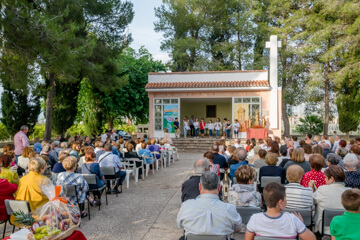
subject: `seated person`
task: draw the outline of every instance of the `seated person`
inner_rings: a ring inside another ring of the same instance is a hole
[[[261,149],[258,151],[259,157],[259,159],[256,159],[254,163],[254,167],[257,169],[262,168],[260,167],[265,166],[267,165],[265,161],[265,158],[267,154],[267,151],[263,149]]]
[[[34,151],[29,147],[25,147],[22,152],[21,156],[18,157],[17,162],[18,166],[22,167],[23,169],[27,170],[28,166],[29,159],[29,155]]]
[[[255,155],[252,156],[249,161],[250,162],[248,163],[253,165],[257,159],[261,158],[260,157],[258,153],[260,152],[258,151],[262,149],[261,148],[260,146],[254,146],[252,150]],[[249,154],[250,156],[250,153]]]
[[[142,143],[141,144],[141,149],[138,150],[138,156],[141,156],[139,157],[143,156],[152,157],[151,151],[147,149],[147,146],[145,142],[144,142]],[[151,159],[147,160],[147,162],[148,164],[153,163],[149,160]]]
[[[248,165],[248,162],[246,161],[247,155],[247,153],[245,149],[243,148],[237,148],[235,153],[237,160],[238,158],[238,163],[230,166],[230,173],[231,181],[235,176],[235,172],[238,168],[239,167],[243,165]]]
[[[183,202],[189,199],[196,199],[200,194],[199,188],[200,178],[203,172],[209,171],[209,163],[208,159],[204,158],[205,159],[200,159],[195,162],[194,167],[194,175],[189,178],[191,179],[189,179],[182,184],[182,190],[181,201]]]
[[[40,157],[34,157],[30,158],[28,166],[29,173],[21,178],[19,184],[18,190],[16,194],[16,200],[25,200],[29,202],[31,211],[35,210],[36,208],[40,207],[49,201],[48,197],[43,194],[41,187],[44,184],[51,184],[51,181],[46,177],[43,174],[47,168],[46,162]]]
[[[14,197],[14,195],[18,187],[16,184],[8,183],[10,182],[6,179],[0,179],[0,221],[3,221],[8,219],[8,217],[6,211],[5,203],[4,203],[6,199],[12,200],[16,199]],[[0,174],[1,172],[1,167],[0,169]]]
[[[139,157],[137,152],[133,151],[133,145],[131,144],[127,144],[126,149],[128,150],[124,154],[125,161],[127,161],[131,164],[134,164],[134,161],[132,160],[128,160],[130,161],[126,160],[130,158],[140,159],[138,160],[142,159]],[[141,167],[142,165],[142,163],[140,162],[135,162],[136,167],[138,168]],[[140,168],[139,171],[139,178],[141,177],[142,173],[142,169]]]
[[[314,204],[316,204],[315,221],[315,225],[314,232],[320,232],[321,234],[322,216],[323,210],[328,208],[335,209],[339,209],[343,210],[344,209],[341,203],[341,196],[343,192],[349,189],[345,187],[344,183],[346,176],[344,170],[340,166],[336,165],[335,166],[331,166],[325,170],[325,177],[326,184],[319,187],[313,194]],[[328,234],[328,229],[325,228],[326,233]]]
[[[326,168],[332,165],[337,165],[342,161],[341,157],[337,155],[334,153],[329,153],[327,156],[326,160],[327,166],[322,169],[322,173],[323,172],[327,169]]]
[[[156,152],[161,153],[161,151],[159,145],[156,144],[156,139],[154,138],[150,140],[150,145],[147,146],[148,150],[150,150],[152,152]],[[156,158],[159,159],[161,158],[161,155],[160,154],[156,154]]]
[[[296,164],[294,165],[298,165],[303,168],[305,173],[309,172],[311,169],[309,162],[305,161],[304,152],[303,148],[294,148],[291,155],[291,160],[286,163],[284,167],[285,171],[290,166]],[[290,151],[289,152],[290,154]]]
[[[256,172],[254,168],[249,165],[241,165],[235,172],[235,176],[237,180],[237,184],[233,184],[228,193],[228,202],[236,206],[245,207],[260,207],[261,199],[261,194],[254,189],[254,181]]]
[[[82,218],[87,216],[87,214],[84,209],[84,202],[88,199],[87,194],[89,187],[86,181],[82,175],[74,172],[76,170],[77,166],[77,159],[73,156],[67,156],[63,161],[63,166],[66,170],[66,172],[62,172],[58,174],[56,185],[62,185],[64,189],[65,187],[66,189],[66,185],[76,185],[77,187],[77,196],[79,201],[77,204],[77,200],[75,196],[73,196],[69,198],[70,200],[74,205],[79,204],[79,208],[81,212],[81,216]],[[88,200],[92,202],[92,198]]]
[[[286,208],[293,208],[291,209],[300,208],[311,208],[313,205],[313,192],[311,188],[302,186],[300,183],[304,175],[304,169],[297,165],[293,165],[288,168],[288,169],[286,173],[286,177],[289,183],[285,185],[286,189],[286,197],[287,203]]]
[[[15,155],[11,152],[13,154],[7,154],[7,153],[0,156],[0,161],[1,169],[0,178],[2,179],[6,179],[10,182],[8,183],[15,183],[17,186],[19,183],[19,177],[17,173],[18,172],[11,169],[11,165],[14,159],[15,159]]]
[[[281,157],[278,157],[277,167],[278,166],[279,166],[283,168],[284,168],[285,164],[289,161],[290,161],[290,159],[288,156],[287,158],[288,150],[286,145],[282,145],[279,150],[280,156]]]
[[[237,157],[235,156],[234,155],[236,148],[233,146],[229,146],[227,149],[227,150],[229,154],[228,163],[229,167],[233,164],[234,164],[238,163],[239,162],[233,159]]]
[[[99,157],[99,161],[98,162],[101,168],[102,167],[113,167],[115,168],[115,172],[116,178],[119,178],[119,180],[115,182],[115,185],[111,192],[110,183],[110,181],[107,181],[107,193],[110,194],[112,192],[116,194],[119,193],[118,187],[121,185],[125,178],[126,174],[126,172],[120,170],[124,167],[123,166],[118,155],[112,154],[112,147],[111,143],[107,143],[104,148],[105,152]]]
[[[355,240],[359,239],[360,233],[359,223],[360,223],[360,189],[350,189],[352,190],[347,190],[342,194],[341,198],[341,202],[343,206],[346,210],[344,214],[340,216],[335,216],[332,220],[330,226],[330,232],[333,239],[342,239]]]
[[[346,176],[345,183],[344,181],[346,187],[357,188],[359,188],[360,190],[360,172],[357,171],[358,159],[356,155],[352,153],[350,153],[346,155],[344,159],[344,165],[347,170],[346,171]]]
[[[239,232],[241,229],[241,217],[237,212],[235,206],[231,204],[222,202],[218,195],[221,188],[219,177],[213,172],[208,171],[201,174],[199,187],[200,195],[195,199],[190,199],[182,203],[181,208],[177,216],[177,224],[179,228],[185,230],[185,236],[179,239],[186,239],[186,237],[189,233],[193,234],[210,235],[227,235],[229,240],[231,234],[234,232]]]
[[[325,180],[325,176],[324,174],[321,170],[325,165],[325,160],[323,156],[319,154],[312,154],[309,159],[309,162],[311,167],[311,171],[307,172],[304,176],[301,183],[304,187],[309,187],[313,188],[313,186],[309,185],[309,183],[312,179],[315,184],[316,189],[317,188],[321,186],[326,184]]]
[[[284,170],[282,167],[278,166],[276,166],[277,160],[278,162],[278,157],[276,153],[272,153],[270,152],[268,153],[267,153],[265,158],[265,162],[267,165],[260,168],[259,173],[259,186],[261,186],[261,177],[264,176],[277,176],[281,177],[281,183],[283,184],[285,183]]]
[[[97,185],[93,184],[89,184],[89,188],[92,189],[97,189],[103,187],[106,183],[105,177],[103,175],[100,169],[99,163],[95,162],[96,160],[96,155],[94,152],[88,151],[85,155],[85,162],[82,166],[81,174],[95,174],[96,176]],[[94,200],[93,204],[100,204],[100,194],[102,194],[98,191],[93,191],[94,196]]]
[[[286,205],[286,198],[285,187],[279,183],[271,182],[264,187],[264,200],[268,210],[264,213],[258,213],[252,215],[246,227],[245,240],[250,240],[254,239],[255,235],[258,236],[280,238],[295,238],[298,236],[303,240],[316,240],[315,236],[305,225],[300,214],[294,213],[284,212]]]
[[[53,169],[52,170],[53,173],[57,173],[66,172],[66,169],[63,167],[62,163],[65,158],[69,156],[69,153],[67,152],[62,152],[64,153],[60,153],[59,158],[59,162],[55,164]]]
[[[209,171],[211,171],[215,173],[219,176],[220,176],[220,168],[219,164],[214,164],[213,162],[214,158],[214,154],[210,151],[206,151],[208,152],[204,153],[203,157],[207,158],[209,161],[210,168]]]

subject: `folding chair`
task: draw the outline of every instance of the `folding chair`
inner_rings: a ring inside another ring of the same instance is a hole
[[[155,160],[154,156],[150,157],[151,156],[142,155],[142,158],[146,168],[145,170],[146,172],[146,177],[148,177],[148,173],[150,169],[150,165],[152,165],[152,167],[153,171],[152,172],[154,176],[154,172],[155,170],[154,165],[155,161],[158,161],[156,160]],[[143,175],[144,177],[144,174]]]
[[[293,212],[300,213],[304,221],[305,226],[309,227],[311,231],[312,229],[312,222],[313,218],[312,214],[312,210],[311,208],[305,209],[290,209],[286,208],[285,211],[288,212],[292,213]]]
[[[135,176],[134,172],[136,168],[135,165],[136,164],[132,164],[128,162],[124,162],[122,163],[124,168],[123,170],[127,173],[126,174],[125,178],[127,189],[129,188],[130,174],[133,174]]]
[[[77,186],[75,185],[66,185],[64,191],[65,195],[70,198],[71,197],[75,197],[76,199],[76,201],[79,205],[79,201],[77,193]],[[88,211],[89,221],[90,219],[90,209],[88,206]]]
[[[227,240],[227,236],[225,234],[224,236],[220,235],[199,235],[191,234],[189,233],[186,238],[186,240]]]
[[[114,180],[115,182],[120,180],[121,179],[116,177],[115,167],[100,167],[102,173],[107,181],[111,181]],[[121,186],[121,189],[120,193],[122,193],[122,185],[119,186]],[[118,194],[115,195],[118,197]]]
[[[321,234],[322,236],[326,235],[330,235],[329,229],[326,229],[324,228],[326,227],[330,227],[330,224],[332,220],[335,216],[338,216],[344,214],[345,210],[335,209],[324,209],[322,215],[322,229]],[[325,229],[326,231],[326,233],[325,234]]]
[[[96,179],[96,174],[82,174],[82,175],[85,179],[88,184],[90,185],[90,184],[98,186],[97,177]],[[106,187],[105,183],[103,187],[93,189],[89,189],[89,192],[93,192],[97,191],[100,192],[100,199],[99,199],[101,202],[101,197],[103,192],[106,188]],[[106,191],[105,190],[106,200],[106,205],[108,205],[108,199]],[[100,211],[101,204],[98,205],[99,209],[98,210]],[[90,204],[88,200],[88,208]],[[89,218],[90,220],[90,217]]]
[[[259,207],[236,207],[237,212],[239,213],[242,219],[242,223],[247,224],[250,219],[250,217],[254,214],[262,212],[262,209]]]
[[[4,201],[6,210],[8,216],[8,220],[6,221],[9,221],[10,225],[12,225],[9,219],[10,219],[10,216],[14,214],[13,213],[18,211],[22,211],[26,214],[31,212],[30,206],[28,201],[24,201],[12,200],[7,199]],[[14,233],[15,229],[15,225],[13,225],[13,229],[12,233]],[[3,234],[5,234],[5,229],[4,230]],[[6,229],[6,224],[5,222],[5,227]]]
[[[5,223],[4,224],[3,234],[2,238],[5,238],[5,234],[6,230],[7,222],[9,219],[8,218],[5,220],[1,220],[0,223],[1,224]]]
[[[281,183],[281,177],[279,176],[262,176],[260,182],[261,180],[261,187],[264,188],[268,183],[273,182]]]
[[[135,179],[135,184],[136,186],[138,181],[139,175],[139,169],[142,169],[142,174],[143,172],[142,177],[144,181],[144,163],[142,159],[134,158],[127,158],[126,160],[130,162],[131,161],[135,164],[129,165],[130,169],[131,167],[133,171],[132,173]],[[138,167],[137,168],[136,163],[140,163],[142,164]],[[128,186],[127,187],[128,189]]]
[[[179,155],[177,147],[173,146],[172,147],[173,154],[176,158],[176,161],[180,160],[179,159]]]

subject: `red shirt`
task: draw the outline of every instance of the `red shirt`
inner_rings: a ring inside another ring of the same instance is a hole
[[[0,221],[5,220],[7,219],[7,215],[4,201],[7,199],[14,200],[14,196],[12,195],[16,192],[17,188],[17,186],[18,185],[9,183],[7,179],[0,179]]]
[[[206,124],[205,122],[200,122],[200,130],[203,130]]]
[[[310,170],[312,171],[307,172],[304,176],[301,182],[301,186],[302,185],[305,187],[309,187],[308,185],[310,180],[313,180],[317,182],[315,184],[318,189],[319,186],[326,185],[325,177],[324,173],[320,171],[316,171],[313,169]]]

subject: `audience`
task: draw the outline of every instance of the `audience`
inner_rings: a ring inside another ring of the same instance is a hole
[[[66,169],[66,172],[62,172],[58,175],[56,184],[58,185],[62,185],[64,189],[68,185],[76,185],[77,197],[79,201],[78,203],[77,200],[75,196],[73,196],[69,198],[73,205],[79,204],[79,208],[81,212],[81,216],[82,218],[87,216],[87,214],[84,209],[84,203],[87,199],[87,193],[89,189],[89,187],[86,181],[82,175],[74,172],[77,167],[77,161],[75,157],[73,156],[69,156],[64,159],[62,163],[64,168]]]
[[[264,213],[258,213],[252,215],[246,227],[245,240],[252,240],[256,236],[286,238],[295,238],[298,236],[303,240],[316,240],[315,236],[304,224],[301,215],[297,213],[293,213],[283,212],[287,205],[286,198],[285,187],[278,183],[273,182],[266,185],[264,189],[264,200],[268,210]]]
[[[345,156],[344,161],[344,165],[346,169],[346,177],[345,182],[344,182],[346,187],[357,188],[359,188],[360,190],[360,173],[356,171],[358,170],[356,168],[358,164],[358,160],[356,155],[352,153],[349,153]]]
[[[262,149],[260,149],[258,153],[259,155],[259,159],[255,160],[254,164],[253,164],[256,169],[258,169],[262,167],[262,166],[266,166],[267,164],[265,162],[265,158],[267,154],[266,150]]]
[[[209,171],[216,173],[219,177],[220,175],[220,168],[219,164],[214,164],[213,161],[215,156],[214,155],[211,151],[206,151],[208,152],[204,153],[203,157],[208,159],[209,161],[209,167],[210,165]]]
[[[182,203],[180,210],[177,216],[177,224],[180,229],[184,229],[186,235],[179,239],[185,240],[188,234],[217,235],[227,235],[229,240],[231,234],[234,232],[239,232],[241,229],[241,217],[237,212],[235,206],[231,204],[222,202],[219,198],[219,192],[221,188],[219,177],[214,172],[205,172],[201,175],[199,187],[200,195],[195,199],[190,199]]]
[[[190,199],[196,199],[200,194],[199,186],[201,174],[209,170],[209,163],[208,159],[204,158],[205,159],[200,159],[196,161],[195,160],[194,169],[194,175],[189,178],[191,179],[189,179],[182,184],[182,190],[181,201],[183,202]]]
[[[14,197],[15,192],[16,192],[18,187],[16,184],[10,183],[9,182],[7,179],[0,179],[0,222],[8,219],[7,212],[6,214],[5,201],[7,199],[12,200],[16,199]],[[1,167],[0,169],[0,174],[1,172]]]
[[[301,183],[304,187],[309,187],[313,188],[312,182],[314,184],[317,189],[320,185],[321,186],[326,184],[325,180],[325,176],[323,172],[321,171],[322,169],[325,165],[325,160],[322,155],[318,154],[314,154],[310,156],[309,162],[311,167],[311,171],[307,172],[304,176]],[[311,181],[312,183],[309,182]]]
[[[228,202],[236,206],[247,207],[260,207],[261,197],[260,193],[255,190],[254,185],[254,181],[256,172],[254,168],[249,165],[241,165],[235,172],[235,176],[238,184],[234,184],[229,190],[228,195]]]
[[[19,177],[17,172],[10,169],[12,163],[15,159],[15,155],[13,153],[11,154],[4,154],[0,156],[0,164],[1,168],[0,179],[6,179],[10,182],[8,183],[13,183],[17,185],[18,185],[19,181]]]
[[[32,154],[33,150],[29,147],[25,147],[22,152],[21,156],[18,157],[17,161],[17,165],[21,167],[26,170],[27,168],[28,170],[29,156],[31,152]]]
[[[246,162],[247,154],[247,153],[245,149],[243,148],[237,148],[235,153],[236,155],[237,160],[238,158],[238,163],[230,166],[230,176],[232,180],[235,176],[235,172],[240,166],[244,165],[248,165],[247,160]]]
[[[260,149],[261,151],[261,147],[259,146],[255,146],[253,149],[253,151],[255,155],[252,156],[249,161],[249,164],[254,165],[255,161],[260,158],[259,153],[258,155],[259,151]]]
[[[288,151],[286,145],[282,145],[280,148],[279,153],[280,151],[280,157],[278,157],[278,160],[277,165],[283,168],[288,161],[290,161],[290,159],[291,158],[287,157]]]
[[[335,216],[332,220],[330,226],[330,232],[333,239],[345,239],[354,240],[359,239],[360,233],[359,223],[360,223],[360,189],[352,189],[350,190],[345,190],[341,196],[341,203],[346,210],[344,214],[340,216]]]
[[[297,165],[292,165],[287,169],[286,176],[286,177],[289,183],[285,185],[286,189],[286,197],[287,203],[286,208],[294,209],[299,208],[311,208],[313,204],[313,193],[311,189],[312,188],[302,186],[300,183],[304,175],[304,169]]]
[[[59,157],[59,162],[55,164],[53,169],[52,170],[53,173],[57,173],[66,172],[66,169],[64,168],[62,163],[65,158],[69,156],[69,154],[70,153],[66,152],[61,151]]]
[[[309,162],[305,161],[304,154],[304,150],[301,148],[295,148],[292,153],[291,160],[286,163],[284,167],[286,172],[286,169],[290,166],[295,164],[298,165],[303,168],[305,173],[309,172],[311,169]]]
[[[285,175],[284,170],[282,167],[278,166],[276,166],[276,164],[278,160],[277,154],[273,153],[267,153],[266,157],[265,158],[265,162],[267,165],[260,168],[259,173],[259,186],[261,186],[261,177],[266,176],[277,176],[281,177],[281,183],[284,184],[285,182]]]
[[[324,173],[325,177],[326,185],[321,186],[315,191],[313,195],[314,203],[316,205],[315,220],[315,225],[314,232],[321,232],[322,216],[323,210],[328,208],[335,209],[343,209],[341,202],[341,195],[345,190],[349,189],[344,186],[344,182],[346,177],[344,170],[339,166],[334,165],[327,168]]]
[[[51,184],[51,181],[46,177],[42,175],[47,168],[46,161],[39,157],[30,158],[28,166],[29,173],[21,178],[19,182],[19,186],[16,195],[16,200],[25,200],[29,202],[31,211],[32,211],[49,201],[49,199],[44,195],[42,191],[41,186]]]

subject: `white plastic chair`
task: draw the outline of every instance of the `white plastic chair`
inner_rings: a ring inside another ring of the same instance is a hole
[[[159,166],[159,159],[157,159],[156,155],[160,155],[161,156],[160,159],[160,163],[162,166],[162,162],[163,156],[162,158],[162,153],[160,154],[159,152],[155,151],[153,152],[151,152],[153,156],[154,161],[155,160],[156,169],[158,172]]]
[[[175,157],[177,162],[179,159],[179,155],[177,147],[173,146],[172,145],[173,150],[172,148],[174,159],[175,161]]]
[[[146,177],[148,177],[148,173],[150,169],[150,165],[152,165],[153,172],[152,170],[153,176],[154,174],[155,169],[154,167],[154,159],[153,155],[152,157],[144,155],[142,155],[143,160],[146,168],[145,170],[146,174]],[[149,162],[151,163],[148,163]]]

